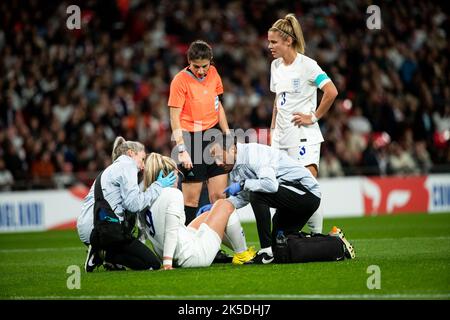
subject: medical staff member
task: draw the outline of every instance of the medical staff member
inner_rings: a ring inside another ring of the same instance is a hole
[[[256,264],[268,264],[274,261],[272,248],[278,231],[282,231],[286,234],[299,232],[319,206],[321,199],[321,192],[318,182],[308,169],[298,165],[297,161],[288,156],[285,152],[269,146],[255,143],[242,144],[224,136],[217,137],[210,147],[210,152],[217,164],[230,174],[230,186],[225,189],[226,193],[230,195],[226,200],[231,202],[237,210],[250,203],[255,216],[261,249],[258,252],[252,262]],[[270,208],[277,208],[272,220],[272,231]]]
[[[121,137],[117,137],[114,143],[112,157],[113,163],[105,169],[93,184],[83,203],[81,214],[77,221],[77,228],[81,241],[89,246],[85,264],[85,271],[90,273],[105,262],[109,268],[117,268],[126,267],[137,270],[160,269],[160,262],[153,252],[138,240],[133,238],[126,242],[104,248],[95,248],[92,244],[92,236],[95,225],[94,210],[97,201],[96,192],[96,184],[98,187],[97,192],[100,192],[101,198],[105,200],[104,204],[111,212],[109,219],[121,224],[126,220],[126,214],[136,214],[154,202],[160,194],[162,189],[172,185],[176,180],[175,173],[171,173],[165,177],[159,175],[157,180],[144,192],[140,191],[138,184],[138,172],[143,170],[146,155],[144,145],[134,141],[127,141]]]

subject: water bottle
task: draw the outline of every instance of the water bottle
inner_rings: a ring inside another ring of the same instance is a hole
[[[289,261],[289,255],[288,240],[283,231],[279,230],[276,237],[276,243],[274,253],[275,261],[278,263],[288,263]]]

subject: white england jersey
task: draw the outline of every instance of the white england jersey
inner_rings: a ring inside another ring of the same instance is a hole
[[[184,200],[182,192],[175,188],[164,188],[158,198],[149,209],[142,211],[139,215],[139,221],[140,227],[144,229],[147,238],[152,242],[155,253],[162,259],[166,256],[173,258],[174,265],[178,267],[203,267],[210,266],[220,248],[221,240],[218,234],[214,231],[206,224],[202,223],[198,229],[185,226]]]
[[[327,75],[319,66],[316,61],[304,55],[297,53],[297,57],[291,65],[286,66],[283,62],[282,58],[275,59],[271,65],[271,71],[270,90],[276,94],[276,100],[277,112],[275,128],[272,138],[272,146],[279,148],[290,148],[299,146],[300,144],[307,145],[317,144],[324,141],[318,123],[307,126],[297,126],[292,122],[293,112],[300,112],[305,114],[309,114],[317,109],[317,88],[321,88],[327,83],[331,81]]]
[[[162,258],[164,256],[175,257],[179,255],[180,245],[179,237],[181,233],[188,233],[187,229],[184,225],[185,221],[183,196],[180,190],[173,188],[165,188],[159,197],[148,210],[142,211],[139,215],[140,222],[146,232],[147,238],[151,240],[156,254]]]

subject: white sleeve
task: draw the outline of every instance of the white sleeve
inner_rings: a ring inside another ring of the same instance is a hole
[[[164,242],[163,257],[169,257],[174,258],[175,251],[178,241],[178,230],[181,224],[183,226],[182,216],[184,213],[184,205],[183,196],[181,192],[175,192],[171,194],[172,198],[169,205],[168,205],[165,217],[165,231]]]
[[[277,191],[279,185],[276,176],[276,170],[272,166],[272,153],[273,151],[270,147],[253,144],[248,146],[248,164],[242,168],[253,173],[249,176],[253,176],[256,178],[252,179],[246,178],[243,190],[255,192],[260,192],[273,193]]]
[[[321,68],[317,63],[318,62],[314,61],[310,64],[309,71],[308,81],[320,89],[327,83],[332,81],[331,80],[328,76]]]
[[[257,179],[245,179],[244,190],[250,190],[248,191],[258,192],[273,193],[278,190],[279,184],[277,180],[275,171],[272,167],[266,166],[257,166],[254,171],[256,172]]]
[[[275,65],[273,61],[271,65],[270,78],[270,91],[276,93],[276,90],[274,80]]]
[[[123,200],[123,208],[131,212],[139,212],[148,206],[151,206],[161,192],[162,188],[159,182],[154,182],[145,192],[141,192],[138,184],[137,175],[137,169],[131,167],[131,166],[127,166],[122,168],[121,180],[120,187],[121,196]]]

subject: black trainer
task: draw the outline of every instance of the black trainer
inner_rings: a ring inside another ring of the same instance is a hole
[[[252,259],[247,262],[243,263],[246,264],[269,264],[273,262],[274,260],[274,259],[273,255],[269,255],[268,253],[264,252],[258,252],[256,256]]]
[[[233,258],[233,257],[228,255],[224,250],[219,250],[216,255],[216,256],[213,261],[213,263],[231,263]]]
[[[100,256],[99,252],[93,249],[91,245],[89,245],[86,259],[84,267],[86,272],[92,272],[99,266],[103,264],[103,260]]]

